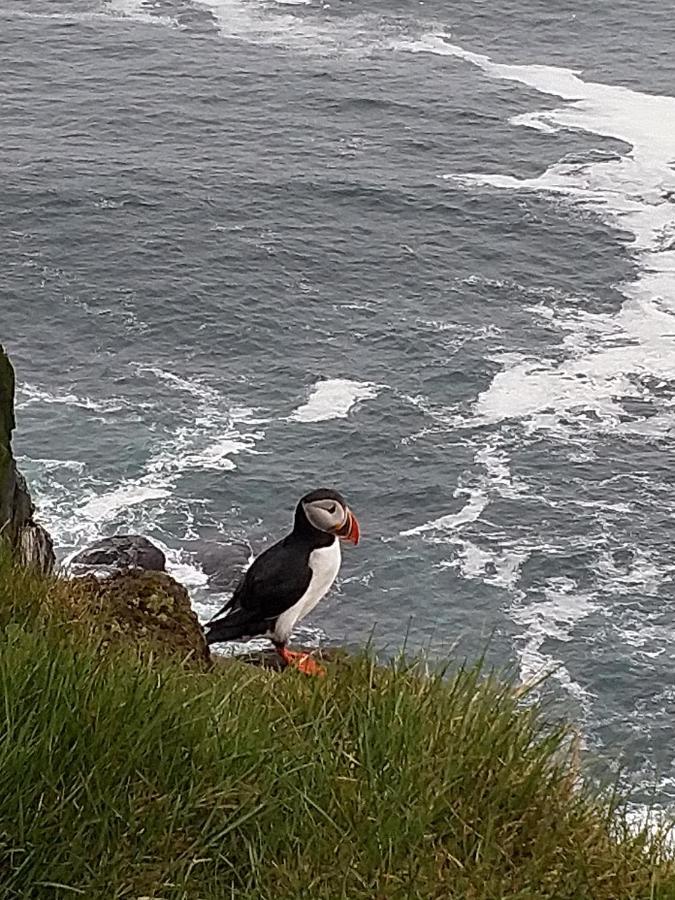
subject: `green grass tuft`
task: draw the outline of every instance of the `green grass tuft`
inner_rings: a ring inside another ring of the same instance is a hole
[[[427,676],[402,662],[384,669],[365,656],[336,661],[325,679],[308,679],[294,672],[276,673],[233,662],[206,672],[140,656],[134,649],[101,655],[80,624],[68,626],[68,584],[19,572],[5,564],[0,567],[0,889],[1,898],[158,898],[264,900],[393,900],[409,898],[424,900],[613,900],[675,897],[675,873],[663,849],[663,835],[630,831],[619,799],[601,799],[581,783],[575,746],[567,729],[547,727],[536,704],[524,704],[515,687],[470,667],[448,676]]]

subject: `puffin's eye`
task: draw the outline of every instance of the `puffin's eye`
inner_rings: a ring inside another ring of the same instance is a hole
[[[327,510],[331,515],[335,513],[337,508],[335,504],[331,504],[327,509]]]

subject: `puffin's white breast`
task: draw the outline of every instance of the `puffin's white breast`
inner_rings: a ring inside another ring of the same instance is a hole
[[[301,598],[291,607],[279,616],[275,624],[273,636],[274,640],[283,642],[287,641],[296,623],[305,617],[318,603],[328,591],[334,582],[341,566],[341,552],[340,543],[337,538],[330,546],[316,549],[310,553],[308,563],[313,575],[307,589]]]

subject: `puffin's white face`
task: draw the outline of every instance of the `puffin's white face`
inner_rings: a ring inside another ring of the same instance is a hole
[[[307,518],[314,527],[321,531],[329,533],[337,533],[347,522],[349,512],[339,501],[332,499],[323,499],[303,503],[303,507]]]
[[[296,528],[298,514],[302,513],[304,518],[313,528],[325,533],[333,535],[342,540],[357,544],[360,537],[360,529],[358,521],[342,497],[335,491],[323,489],[319,489],[308,494],[301,499],[296,510]]]

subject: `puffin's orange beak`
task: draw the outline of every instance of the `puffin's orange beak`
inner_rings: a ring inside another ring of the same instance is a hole
[[[342,540],[351,542],[355,545],[358,544],[360,536],[360,529],[358,521],[351,511],[347,509],[347,516],[343,525],[335,532]]]

